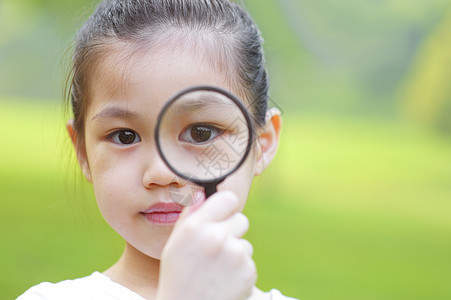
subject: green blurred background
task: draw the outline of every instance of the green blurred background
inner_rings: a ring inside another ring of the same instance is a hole
[[[272,104],[284,111],[284,125],[281,144],[277,158],[264,174],[256,179],[245,212],[252,223],[247,237],[255,247],[255,259],[259,272],[258,286],[265,291],[274,287],[289,295],[303,299],[451,299],[451,0],[346,0],[244,0],[263,33],[271,82]],[[3,239],[0,249],[0,299],[13,299],[29,287],[42,281],[56,281],[83,276],[110,266],[120,254],[124,243],[103,221],[97,210],[90,186],[84,182],[77,168],[64,130],[65,116],[61,111],[62,87],[72,36],[95,5],[91,0],[0,0],[0,222]]]

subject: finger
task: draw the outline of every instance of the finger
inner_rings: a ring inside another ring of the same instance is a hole
[[[248,241],[244,239],[236,238],[229,236],[224,242],[224,250],[231,259],[234,260],[240,264],[247,262],[252,260],[253,253],[254,253],[252,244]]]
[[[240,238],[248,231],[249,227],[249,221],[247,217],[243,214],[241,212],[233,214],[230,218],[229,218],[221,222],[221,225],[225,227],[227,234],[231,235],[237,238]]]
[[[244,239],[239,239],[238,241],[241,245],[242,249],[251,257],[253,256],[253,252],[254,252],[252,244],[248,241]]]
[[[217,192],[206,200],[203,205],[196,210],[192,215],[196,215],[203,220],[209,222],[214,222],[221,221],[231,216],[235,213],[239,211],[240,207],[240,203],[238,197],[233,193],[229,191],[225,191],[221,192]]]
[[[195,198],[192,205],[188,206],[187,206],[183,209],[182,213],[179,218],[179,223],[188,216],[197,210],[205,201],[205,195],[204,191],[200,190],[197,190],[195,196],[194,195]]]

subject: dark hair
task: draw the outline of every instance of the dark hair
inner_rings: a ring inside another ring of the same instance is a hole
[[[202,35],[202,41],[212,43],[214,47],[211,54],[217,62],[216,66],[227,72],[230,79],[234,84],[240,95],[246,99],[252,111],[253,118],[256,124],[262,126],[265,122],[268,97],[268,82],[264,64],[264,58],[262,46],[263,41],[260,32],[249,15],[242,7],[228,0],[107,0],[100,3],[96,10],[77,34],[70,78],[68,77],[70,102],[74,116],[74,127],[77,133],[77,139],[83,143],[85,115],[89,101],[89,76],[93,71],[102,55],[106,54],[114,43],[121,42],[129,43],[137,47],[146,47],[176,37],[183,40]]]

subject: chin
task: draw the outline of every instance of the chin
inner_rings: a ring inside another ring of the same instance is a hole
[[[146,256],[147,256],[154,259],[160,260],[162,252],[167,241],[167,237],[166,239],[160,239],[157,241],[156,239],[147,244],[141,243],[143,242],[137,243],[129,243],[132,247]]]

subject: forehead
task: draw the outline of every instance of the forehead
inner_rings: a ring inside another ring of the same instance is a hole
[[[213,85],[233,91],[230,73],[219,67],[215,68],[208,54],[200,49],[192,47],[181,47],[161,46],[148,49],[138,49],[132,45],[119,42],[115,47],[106,51],[99,61],[97,66],[91,75],[90,86],[90,102],[88,108],[88,114],[92,113],[111,102],[121,102],[130,106],[135,102],[156,106],[163,103],[180,91],[186,88],[197,85]]]

